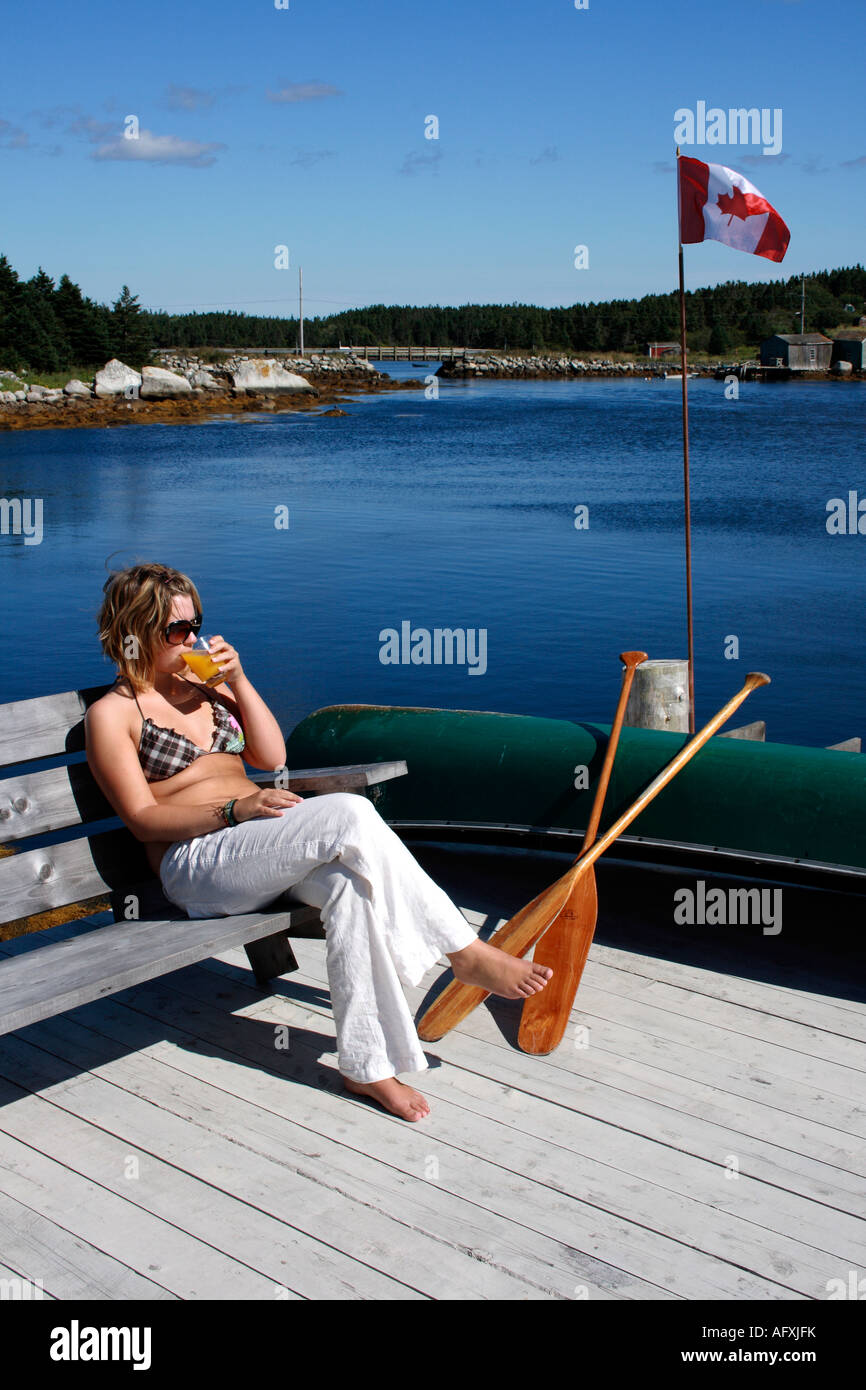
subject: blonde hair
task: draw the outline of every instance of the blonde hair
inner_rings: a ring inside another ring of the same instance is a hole
[[[156,654],[163,639],[163,632],[172,619],[173,598],[181,594],[192,598],[196,616],[201,616],[202,604],[196,587],[186,575],[170,567],[153,563],[142,563],[112,574],[103,586],[105,596],[97,618],[99,637],[104,653],[117,665],[119,675],[125,679],[137,695],[153,684]]]

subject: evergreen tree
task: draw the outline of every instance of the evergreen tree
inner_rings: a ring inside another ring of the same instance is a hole
[[[17,370],[23,365],[19,348],[21,301],[21,285],[17,274],[5,255],[0,255],[0,365],[11,370]]]
[[[23,285],[21,299],[23,322],[23,333],[19,337],[19,349],[31,367],[37,371],[57,372],[69,357],[69,345],[66,341],[53,306],[54,283],[41,266],[36,275]]]
[[[124,285],[118,298],[112,307],[111,344],[113,354],[131,366],[140,367],[150,355],[153,345],[151,329],[146,316],[142,311],[137,297],[132,294],[128,286]]]
[[[68,365],[76,365],[80,367],[101,367],[112,354],[108,328],[109,318],[108,311],[82,295],[80,288],[64,273],[55,291],[53,300],[55,312],[69,347]]]

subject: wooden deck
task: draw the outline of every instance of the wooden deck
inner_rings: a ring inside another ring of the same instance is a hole
[[[520,1006],[499,1000],[477,1010],[460,1030],[426,1049],[432,1068],[414,1080],[432,1102],[428,1120],[409,1125],[340,1090],[322,941],[294,942],[301,970],[262,995],[240,950],[0,1039],[0,1277],[40,1281],[46,1298],[114,1300],[549,1300],[825,1300],[829,1282],[866,1269],[866,1106],[866,1002],[843,953],[816,971],[809,944],[768,937],[683,937],[682,927],[648,937],[632,909],[636,878],[614,892],[612,870],[599,873],[602,917],[566,1040],[550,1058],[528,1058],[514,1046]],[[479,926],[489,927],[533,893],[539,871],[488,857],[473,863],[433,851],[419,856]],[[27,936],[0,946],[3,955],[32,947]],[[469,884],[460,897],[448,879],[452,872]],[[411,997],[419,1007],[437,971]]]

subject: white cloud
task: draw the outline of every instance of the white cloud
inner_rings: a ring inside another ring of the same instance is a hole
[[[219,143],[204,143],[182,139],[173,135],[156,135],[142,128],[137,139],[131,139],[121,136],[101,146],[93,152],[92,158],[99,160],[111,160],[173,164],[181,164],[191,167],[207,167],[215,162],[217,153],[227,147]]]

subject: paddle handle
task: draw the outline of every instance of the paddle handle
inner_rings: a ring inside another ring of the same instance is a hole
[[[596,837],[611,773],[631,687],[637,666],[648,659],[646,652],[630,651],[619,654],[625,668],[623,675],[620,694],[595,797],[581,852],[585,852],[593,843]]]
[[[639,815],[655,797],[730,717],[755,688],[770,683],[770,677],[761,672],[751,672],[747,676],[742,688],[703,726],[662,770],[639,797],[605,833],[600,840],[584,851],[575,863],[575,871],[585,871]]]
[[[609,829],[604,836],[583,853],[555,886],[567,893],[575,881],[629,825],[735,711],[756,687],[770,683],[770,678],[762,673],[749,673],[741,690],[696,734],[658,775],[633,804]],[[462,1021],[490,993],[480,987],[466,984],[455,979],[446,988],[424,1015],[417,1029],[423,1041],[436,1041]],[[490,944],[516,956],[523,956],[533,947],[556,918],[556,913],[538,929],[536,909],[551,891],[548,887],[491,936]]]

